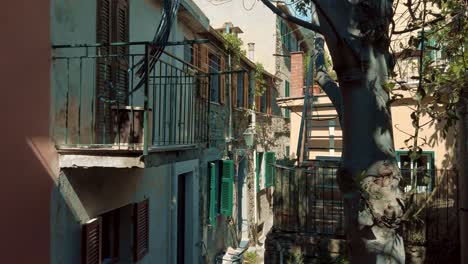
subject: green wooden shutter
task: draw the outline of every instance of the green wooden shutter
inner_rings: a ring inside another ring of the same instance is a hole
[[[275,153],[273,152],[266,152],[265,157],[266,166],[265,173],[265,187],[269,187],[274,186],[274,169],[275,157]]]
[[[216,164],[214,163],[209,163],[209,174],[210,180],[209,201],[209,222],[211,226],[215,227],[216,225]]]
[[[234,168],[234,164],[232,160],[222,160],[222,177],[221,181],[220,214],[227,216],[232,216],[233,190],[233,180]]]

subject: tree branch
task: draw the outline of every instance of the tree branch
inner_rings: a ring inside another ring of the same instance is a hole
[[[413,27],[398,31],[393,31],[392,34],[402,34],[414,31],[422,28],[424,26],[420,25],[418,26]],[[426,26],[429,25],[434,24],[441,21],[445,19],[445,17],[439,17],[437,18],[432,20],[423,24]]]
[[[309,22],[297,18],[288,14],[281,10],[268,0],[261,0],[263,4],[267,6],[272,12],[281,17],[291,22],[303,27],[311,30],[318,33],[322,33],[322,30],[319,25],[313,24]]]
[[[335,26],[330,18],[323,9],[320,5],[317,0],[311,0],[315,7],[320,13],[320,15],[324,17],[327,23],[328,24],[335,35],[336,39],[337,42],[342,44],[344,43],[340,35]],[[312,15],[313,17],[313,14]]]
[[[341,93],[337,84],[329,75],[327,72],[325,64],[325,59],[324,52],[325,54],[324,45],[325,41],[321,35],[315,38],[315,43],[316,55],[315,59],[316,71],[316,81],[318,84],[327,95],[329,97],[337,112],[341,123],[342,111],[342,98]]]

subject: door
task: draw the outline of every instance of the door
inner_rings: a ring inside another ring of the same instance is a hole
[[[184,255],[185,257],[185,253],[186,220],[185,222],[186,216],[186,175],[182,174],[178,176],[178,181],[177,204],[177,264],[184,264],[185,262]]]
[[[96,62],[95,117],[95,143],[108,144],[113,143],[112,113],[111,108],[127,104],[128,80],[128,46],[119,46],[117,47],[102,47],[96,49],[97,57]],[[98,43],[129,42],[129,7],[128,0],[97,0],[97,9],[96,38]]]

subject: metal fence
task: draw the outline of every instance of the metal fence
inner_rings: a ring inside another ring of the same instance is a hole
[[[53,114],[52,131],[55,142],[61,148],[104,148],[141,150],[148,151],[151,147],[208,143],[209,88],[209,76],[196,67],[165,51],[157,62],[151,54],[151,44],[146,42],[82,45],[67,45],[53,46]]]
[[[275,185],[273,210],[274,214],[274,229],[283,232],[293,232],[308,233],[316,235],[332,236],[336,238],[345,238],[344,214],[342,197],[336,182],[337,166],[316,166],[311,169],[305,169],[293,168],[275,165]],[[407,245],[422,245],[426,246],[435,245],[452,245],[451,248],[458,248],[454,244],[458,244],[458,213],[457,172],[453,170],[428,170],[411,172],[402,170],[403,180],[401,189],[405,189],[405,178],[416,177],[415,197],[413,201],[415,210],[416,216],[412,218],[402,226],[402,233]],[[408,208],[412,204],[407,204]]]
[[[336,173],[337,167],[333,166],[323,166],[308,170],[302,169],[284,167],[277,165],[275,168],[275,180],[274,203],[273,209],[274,213],[274,228],[279,231],[309,233],[319,235],[325,235],[344,236],[344,217],[342,197],[340,192],[336,183]]]

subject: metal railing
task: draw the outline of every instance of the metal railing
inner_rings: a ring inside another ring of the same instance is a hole
[[[274,229],[283,232],[294,232],[309,233],[313,235],[323,235],[344,238],[345,233],[344,224],[344,211],[342,197],[336,182],[337,166],[319,165],[305,169],[287,167],[275,165],[275,184],[273,212],[274,216]],[[411,202],[416,203],[414,216],[402,225],[402,232],[406,245],[452,245],[457,243],[458,231],[458,209],[457,172],[453,170],[434,170],[414,171],[414,176],[410,175],[410,171],[402,170],[403,180],[401,185],[403,189],[412,176],[416,177],[415,199]]]
[[[165,51],[159,60],[153,61],[150,42],[134,42],[132,43],[123,43],[71,45],[60,45],[52,46],[53,52],[53,120],[51,130],[57,146],[62,149],[73,148],[106,148],[124,150],[134,150],[147,152],[153,148],[163,146],[204,144],[208,142],[209,88],[209,76],[196,67]],[[189,44],[191,43],[173,43],[173,45]]]

